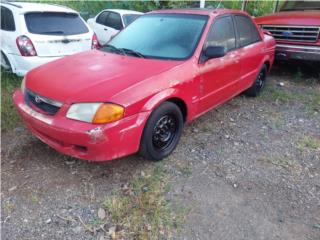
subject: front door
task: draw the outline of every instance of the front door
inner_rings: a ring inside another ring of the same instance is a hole
[[[199,64],[201,78],[200,89],[201,93],[200,104],[200,113],[207,111],[234,96],[236,92],[235,90],[235,86],[240,76],[241,66],[239,59],[239,55],[236,44],[236,39],[232,16],[228,15],[226,16],[218,17],[214,22],[209,32],[203,49],[209,46],[224,46],[227,52],[224,57],[206,60],[202,60]]]

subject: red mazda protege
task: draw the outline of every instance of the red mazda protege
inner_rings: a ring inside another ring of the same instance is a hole
[[[27,126],[34,135],[58,151],[74,157],[95,161],[110,160],[138,152],[148,159],[159,160],[169,155],[176,147],[180,138],[184,124],[193,120],[211,109],[244,91],[251,96],[256,96],[264,87],[267,73],[271,68],[274,58],[275,42],[272,37],[264,34],[246,13],[235,10],[189,10],[181,9],[156,11],[143,15],[118,34],[106,45],[99,50],[94,50],[66,57],[39,67],[29,72],[23,81],[21,89],[16,90],[13,97],[15,105]]]

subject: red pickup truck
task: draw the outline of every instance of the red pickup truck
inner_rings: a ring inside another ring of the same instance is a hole
[[[298,60],[307,60],[320,62],[320,1],[285,1],[276,13],[269,15],[255,18],[256,23],[261,26],[263,30],[270,32],[276,40],[276,58],[283,60],[295,59]]]

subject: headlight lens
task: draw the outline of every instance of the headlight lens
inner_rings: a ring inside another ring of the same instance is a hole
[[[24,77],[21,84],[21,90],[24,95],[25,89],[25,84],[26,78]]]
[[[107,103],[78,103],[76,104],[72,104],[67,113],[67,118],[73,119],[86,122],[98,124],[114,122],[124,117],[124,108],[121,106],[115,104]]]

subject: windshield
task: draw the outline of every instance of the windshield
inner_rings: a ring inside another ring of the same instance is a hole
[[[320,1],[287,1],[280,7],[280,11],[287,11],[304,10],[319,10],[320,8]]]
[[[121,51],[112,51],[112,49],[128,49],[135,52],[135,54],[149,58],[170,59],[180,60],[189,58],[193,53],[201,36],[203,30],[209,16],[203,15],[181,14],[148,14],[140,17],[117,35],[110,41],[106,47],[101,48],[102,51],[109,51],[117,53],[121,53]]]
[[[137,14],[125,14],[124,16],[123,14],[123,19],[125,26],[129,25],[131,23],[135,20],[141,15]]]
[[[85,33],[89,31],[88,29],[78,14],[73,13],[47,12],[33,12],[27,13],[25,15],[26,24],[29,32],[34,34],[55,35],[73,35]]]

